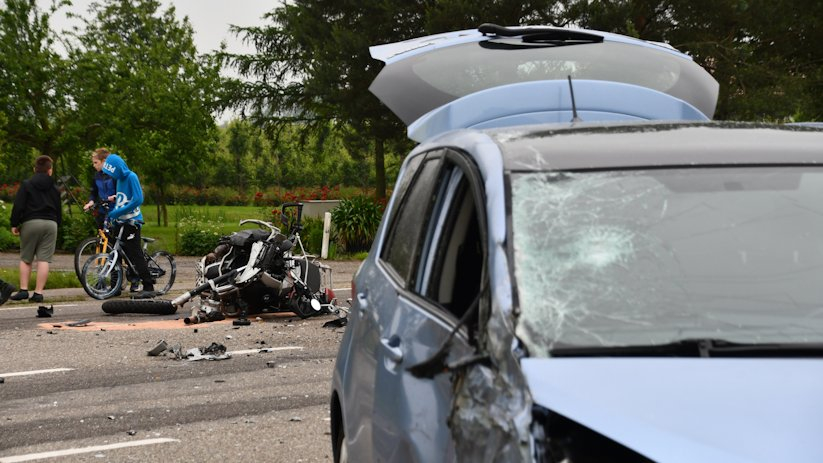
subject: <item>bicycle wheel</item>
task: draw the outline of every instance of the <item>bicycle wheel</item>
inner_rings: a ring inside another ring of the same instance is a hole
[[[85,238],[75,249],[74,262],[75,273],[80,280],[81,278],[81,274],[82,268],[86,261],[93,255],[104,251],[100,247],[100,236],[96,237]]]
[[[88,295],[98,300],[107,299],[120,293],[120,287],[123,281],[123,268],[119,261],[114,261],[111,254],[107,253],[99,253],[90,257],[85,263],[81,272],[81,284]]]
[[[173,285],[176,275],[176,264],[172,256],[167,251],[158,251],[147,257],[147,261],[149,270],[155,283],[155,290],[160,294],[164,294],[168,292]]]

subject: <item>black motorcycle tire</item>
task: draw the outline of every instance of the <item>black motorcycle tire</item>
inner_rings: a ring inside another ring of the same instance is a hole
[[[136,313],[141,314],[170,315],[176,313],[177,307],[167,300],[113,300],[102,303],[102,309],[105,313],[112,314]]]

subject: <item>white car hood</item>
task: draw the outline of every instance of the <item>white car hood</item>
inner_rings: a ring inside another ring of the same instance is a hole
[[[522,365],[534,402],[598,432],[647,457],[660,462],[823,462],[823,360],[809,359],[631,358],[553,358],[549,359],[523,359]]]

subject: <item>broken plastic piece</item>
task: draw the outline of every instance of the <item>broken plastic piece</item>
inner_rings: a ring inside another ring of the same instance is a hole
[[[74,322],[65,324],[70,327],[81,327],[86,326],[92,321],[88,319],[84,319]]]
[[[167,343],[163,340],[161,340],[156,346],[147,352],[148,357],[149,356],[157,356],[168,349],[168,347]]]
[[[43,306],[39,306],[37,312],[37,317],[40,318],[48,318],[52,316],[54,311],[53,306],[48,307]]]
[[[347,326],[347,319],[346,317],[342,317],[337,319],[331,320],[323,324],[323,327],[326,328],[330,327],[333,328],[339,327],[343,327]]]

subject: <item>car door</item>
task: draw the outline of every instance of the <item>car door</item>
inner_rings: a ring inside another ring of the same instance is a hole
[[[376,461],[409,462],[449,461],[454,459],[454,451],[447,422],[452,406],[452,375],[446,372],[427,377],[416,377],[409,369],[433,358],[448,341],[452,332],[457,331],[447,346],[448,362],[468,357],[473,351],[470,345],[468,330],[459,322],[480,291],[483,268],[483,257],[480,221],[476,205],[480,196],[476,174],[462,154],[447,150],[438,155],[435,175],[421,177],[410,191],[409,200],[426,203],[428,212],[423,217],[414,211],[402,211],[395,228],[413,227],[415,221],[420,228],[414,241],[406,244],[412,248],[411,264],[402,275],[389,272],[397,303],[380,314],[376,321],[379,340],[376,362],[372,432]]]

